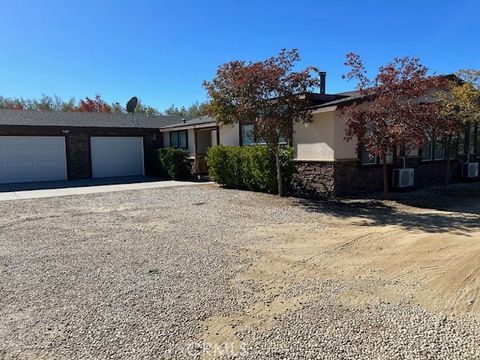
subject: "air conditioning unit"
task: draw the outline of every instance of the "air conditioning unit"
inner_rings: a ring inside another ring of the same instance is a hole
[[[462,171],[462,176],[465,178],[473,178],[478,177],[479,173],[479,164],[476,162],[472,162],[474,163],[467,163],[463,164]]]
[[[412,168],[404,168],[400,169],[394,169],[393,172],[393,187],[399,188],[403,188],[410,187],[414,185],[414,169]]]

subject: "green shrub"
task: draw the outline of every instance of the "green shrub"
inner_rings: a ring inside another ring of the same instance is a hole
[[[189,154],[186,150],[171,148],[159,148],[156,153],[157,154],[156,158],[158,171],[161,176],[168,177],[175,179],[189,179],[192,177],[191,164],[188,158]]]
[[[238,188],[273,193],[277,193],[277,185],[275,161],[273,154],[264,146],[253,146],[243,147],[219,145],[208,149],[207,162],[209,170],[209,175],[212,180],[218,183],[228,187]],[[281,151],[282,178],[285,189],[288,190],[294,169],[293,160],[293,148],[286,148]]]
[[[239,186],[241,181],[240,171],[241,171],[240,151],[233,147],[218,145],[220,146],[211,147],[207,153],[207,164],[209,171],[209,177],[213,180],[223,185],[231,187]]]

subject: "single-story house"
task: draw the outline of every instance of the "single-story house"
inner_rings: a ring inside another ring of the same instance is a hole
[[[357,141],[345,141],[346,120],[341,109],[361,99],[357,91],[336,94],[312,93],[302,94],[311,101],[312,120],[309,124],[293,123],[293,138],[285,140],[295,149],[295,162],[298,173],[294,175],[293,186],[295,194],[308,197],[320,195],[343,194],[367,191],[374,191],[383,189],[383,173],[380,159],[372,157],[365,151],[358,150]],[[253,137],[252,124],[236,124],[232,126],[220,125],[211,117],[202,117],[166,126],[162,128],[164,146],[168,146],[187,149],[190,153],[197,175],[206,173],[205,155],[208,147],[218,144],[241,146],[251,145],[259,142]],[[393,151],[387,160],[393,169],[404,168],[403,160],[405,155],[405,167],[413,170],[406,174],[411,179],[402,185],[396,177],[396,186],[411,185],[418,187],[443,184],[445,174],[445,150],[441,141],[432,141],[423,148],[404,155],[400,149]],[[480,131],[477,126],[472,126],[460,139],[455,154],[452,154],[452,163],[449,175],[452,181],[464,178],[479,179],[474,173],[462,176],[463,164],[468,160],[476,163],[480,149]],[[392,170],[390,174],[392,185],[394,176]],[[412,179],[414,183],[408,184]]]
[[[149,116],[142,114],[95,113],[0,110],[0,183],[25,182],[154,174],[154,150],[160,147],[172,147],[189,150],[195,175],[204,175],[208,172],[205,157],[208,148],[217,144],[244,146],[261,143],[260,139],[254,138],[251,124],[220,125],[213,118],[206,116],[189,120],[163,116]],[[356,140],[345,141],[346,123],[342,108],[360,99],[360,93],[353,91],[328,95],[324,92],[303,94],[311,104],[312,119],[311,123],[293,123],[293,137],[284,141],[294,147],[297,172],[293,179],[293,189],[297,195],[308,197],[329,194],[344,194],[382,189],[383,181],[381,161],[358,148]],[[400,185],[399,178],[407,177],[404,184],[419,187],[443,183],[445,150],[441,141],[437,141],[432,133],[432,141],[423,148],[407,154],[398,149],[389,156],[391,182]],[[478,172],[465,170],[465,162],[477,163],[480,150],[480,128],[472,125],[459,139],[449,175],[452,180],[469,179],[478,179]],[[414,169],[401,175],[393,170],[404,167],[403,158],[407,169]]]
[[[12,183],[124,176],[151,174],[153,170],[152,160],[155,149],[163,146],[163,137],[159,128],[179,121],[178,119],[164,116],[149,116],[141,114],[97,113],[75,112],[51,112],[16,110],[0,110],[0,183]]]

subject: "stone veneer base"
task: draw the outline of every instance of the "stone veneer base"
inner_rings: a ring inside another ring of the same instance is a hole
[[[326,162],[318,161],[296,161],[296,168],[297,172],[292,179],[292,195],[307,198],[321,198],[366,192],[383,191],[383,179],[382,166],[376,165],[361,165],[358,160]],[[445,172],[445,161],[437,161],[423,162],[418,158],[408,158],[406,167],[415,168],[415,183],[414,188],[421,188],[444,184]],[[461,174],[461,167],[465,160],[461,158],[451,161],[450,175],[450,182],[462,181]],[[391,185],[392,169],[403,167],[402,160],[398,158],[389,168],[389,184]],[[479,161],[472,158],[471,161]]]

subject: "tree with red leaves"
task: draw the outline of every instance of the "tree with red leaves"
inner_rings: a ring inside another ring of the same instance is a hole
[[[87,96],[85,100],[81,100],[79,104],[75,109],[75,111],[80,112],[94,112],[111,113],[112,111],[112,107],[103,100],[100,95],[96,95],[95,99],[91,99]]]
[[[17,110],[24,110],[26,106],[25,104],[25,100],[21,98],[13,98],[15,99],[10,98],[6,98],[2,96],[0,96],[0,109]]]
[[[207,91],[210,101],[207,107],[207,112],[216,118],[218,123],[223,124],[242,123],[253,124],[254,134],[257,138],[263,139],[275,158],[277,177],[278,195],[283,195],[279,140],[283,137],[288,139],[292,137],[292,121],[309,121],[311,117],[308,107],[309,103],[307,99],[299,95],[308,91],[313,87],[319,85],[319,79],[312,74],[319,71],[314,67],[308,67],[301,71],[293,71],[293,66],[301,59],[296,49],[290,50],[282,49],[279,55],[257,62],[233,61],[222,65],[218,68],[215,78],[209,82],[205,81],[203,85]]]
[[[379,68],[378,74],[372,79],[368,79],[364,65],[360,57],[353,53],[348,53],[345,65],[351,69],[344,77],[350,80],[355,78],[358,82],[357,87],[363,100],[349,106],[344,109],[347,124],[345,137],[347,141],[357,138],[359,148],[366,149],[372,156],[379,157],[382,161],[383,167],[384,199],[388,198],[389,189],[388,180],[387,156],[399,147],[408,154],[414,148],[422,148],[427,141],[430,133],[439,115],[439,106],[430,94],[433,89],[440,89],[444,87],[442,79],[438,77],[428,76],[428,69],[420,63],[419,59],[406,57],[398,58]]]

